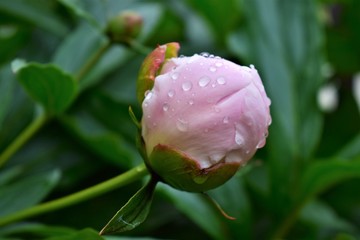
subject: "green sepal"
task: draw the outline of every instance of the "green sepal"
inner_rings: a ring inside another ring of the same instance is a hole
[[[160,145],[155,146],[149,158],[149,164],[151,168],[159,177],[164,182],[177,189],[190,192],[204,192],[222,185],[234,175],[238,169],[240,165],[239,163],[226,163],[222,161],[208,168],[202,168],[196,161],[185,154],[170,147],[170,146],[158,144]]]
[[[138,75],[137,84],[137,99],[141,105],[145,97],[145,92],[152,89],[154,82],[155,78],[162,66],[166,59],[177,57],[177,54],[180,47],[178,43],[172,42],[159,46],[148,55],[143,62]]]
[[[153,177],[152,177],[147,185],[143,187],[134,195],[128,201],[115,215],[106,225],[100,232],[100,236],[101,235],[116,233],[128,231],[133,229],[139,225],[144,222],[147,217],[150,210],[151,205],[155,188],[158,181]]]
[[[137,117],[136,117],[134,112],[133,111],[132,107],[130,106],[129,105],[129,109],[128,109],[130,117],[132,121],[136,126],[138,130],[141,130],[141,125],[140,121],[138,121]]]

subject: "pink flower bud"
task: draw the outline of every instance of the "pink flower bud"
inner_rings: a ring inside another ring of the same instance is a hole
[[[167,60],[156,77],[152,89],[147,91],[143,103],[142,134],[148,158],[148,164],[152,169],[156,173],[172,186],[187,191],[204,191],[218,186],[226,181],[237,171],[238,167],[245,164],[255,153],[257,149],[264,146],[271,121],[269,109],[270,101],[266,94],[262,83],[257,71],[253,66],[247,67],[241,66],[224,59],[217,57],[197,54],[191,57],[172,58]],[[174,161],[168,151],[174,151],[174,157],[178,159]],[[182,169],[181,173],[176,174],[178,167]],[[181,164],[181,161],[187,161],[192,163]],[[176,162],[168,167],[170,161]],[[158,151],[167,152],[162,155]],[[210,182],[207,186],[206,181]]]

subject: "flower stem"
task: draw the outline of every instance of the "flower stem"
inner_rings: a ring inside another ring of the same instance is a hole
[[[106,51],[112,46],[111,41],[107,40],[105,44],[100,47],[89,59],[78,72],[75,76],[75,78],[79,81],[85,77],[88,72],[92,69],[101,58]]]
[[[287,216],[279,227],[278,227],[273,235],[272,239],[283,239],[289,231],[293,225],[296,221],[301,210],[303,205],[302,204],[298,204],[300,205],[295,206],[291,213]]]
[[[147,55],[153,50],[143,45],[137,41],[135,40],[131,40],[127,42],[129,43],[128,44],[131,49],[140,54],[143,55],[147,56]]]
[[[41,113],[43,114],[38,115],[16,138],[1,154],[0,157],[0,167],[2,167],[19,149],[46,123],[49,118],[45,116],[45,114]]]
[[[6,225],[11,223],[31,217],[37,216],[44,213],[56,210],[63,208],[85,201],[123,186],[140,179],[148,174],[147,169],[144,164],[141,164],[120,175],[91,187],[61,198],[40,204],[30,208],[11,214],[0,219],[0,226]]]

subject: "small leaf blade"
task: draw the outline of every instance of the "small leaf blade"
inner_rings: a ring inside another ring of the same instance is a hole
[[[48,113],[53,114],[60,114],[66,110],[74,99],[77,93],[78,86],[74,78],[63,71],[55,65],[49,64],[30,63],[25,66],[21,67],[16,73],[19,81],[31,97],[45,108]]]
[[[109,234],[119,232],[123,232],[128,231],[133,229],[143,222],[146,218],[149,212],[152,201],[153,195],[157,182],[158,181],[153,178],[152,177],[148,184],[143,187],[132,197],[130,199],[115,215],[100,232],[100,235]]]

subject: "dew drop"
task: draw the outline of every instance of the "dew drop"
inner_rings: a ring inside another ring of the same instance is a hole
[[[272,121],[272,119],[270,115],[268,122],[268,125],[271,125]]]
[[[201,55],[199,56],[208,57],[209,57],[210,54],[207,52],[203,52],[199,54]]]
[[[224,77],[221,77],[217,78],[217,83],[221,85],[227,84],[226,83],[226,81]]]
[[[251,69],[255,69],[254,65],[252,63],[250,66]]]
[[[182,132],[186,132],[188,129],[188,122],[184,120],[179,118],[176,123],[177,129]]]
[[[212,87],[215,88],[216,86],[215,82],[214,84],[213,82]]]
[[[182,84],[182,88],[184,91],[188,91],[191,90],[192,86],[192,83],[190,82],[185,82]]]
[[[194,182],[198,184],[202,184],[206,182],[208,178],[208,176],[206,175],[197,175],[199,176],[194,176],[193,179]]]
[[[211,55],[210,53],[209,58],[214,58],[215,57],[212,53]]]
[[[209,77],[205,76],[203,77],[201,77],[198,83],[200,87],[204,87],[208,85],[211,80]]]
[[[171,76],[172,79],[174,80],[178,79],[179,75],[179,73],[178,72],[174,72]]]
[[[220,67],[223,66],[223,63],[219,62],[216,62],[215,65],[216,67]]]
[[[194,103],[194,101],[193,100],[189,100],[188,104],[189,102],[189,105],[193,105]]]
[[[175,91],[173,90],[169,90],[168,95],[170,98],[174,97],[175,93]]]
[[[228,118],[227,116],[223,118],[223,123],[225,124],[229,123],[229,116]]]
[[[262,138],[257,145],[256,148],[260,148],[264,147],[265,143],[266,143],[266,139],[264,138]]]
[[[216,70],[216,67],[212,66],[208,69],[212,72],[216,72],[217,68]]]
[[[240,131],[239,130],[237,125],[235,125],[235,141],[237,145],[242,146],[244,143],[244,139]]]
[[[250,150],[246,150],[246,152],[244,153],[249,154],[250,152]]]
[[[148,89],[145,93],[145,100],[150,100],[153,95],[153,92],[149,90]]]
[[[170,106],[166,103],[164,103],[163,106],[163,111],[166,111],[164,112],[168,111],[169,107]]]

